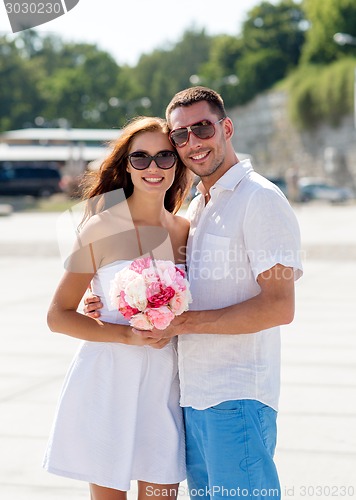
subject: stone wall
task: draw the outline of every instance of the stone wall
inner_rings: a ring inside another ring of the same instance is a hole
[[[255,169],[265,175],[277,175],[286,176],[288,172],[293,172],[299,176],[308,176],[330,178],[340,185],[356,185],[356,131],[354,127],[352,116],[345,117],[340,125],[336,129],[326,124],[309,131],[300,131],[292,124],[288,114],[288,94],[284,91],[274,91],[259,96],[245,106],[233,108],[228,113],[235,125],[235,131],[233,142],[235,149],[252,156]]]

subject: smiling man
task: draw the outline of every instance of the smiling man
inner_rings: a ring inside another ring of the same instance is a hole
[[[190,311],[175,319],[164,335],[178,335],[178,351],[181,392],[181,404],[184,408],[187,450],[188,484],[190,491],[204,497],[249,496],[256,498],[280,498],[280,489],[277,471],[273,459],[276,440],[276,422],[280,384],[280,325],[290,323],[294,316],[294,281],[302,275],[299,227],[291,206],[278,188],[253,170],[250,160],[239,161],[231,142],[234,131],[233,123],[226,113],[221,96],[212,90],[202,87],[192,87],[176,94],[167,107],[166,116],[170,130],[170,139],[186,166],[201,178],[198,188],[200,194],[192,201],[187,214],[191,224],[188,242],[187,259],[193,304]]]

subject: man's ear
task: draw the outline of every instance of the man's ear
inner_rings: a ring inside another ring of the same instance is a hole
[[[232,120],[228,117],[226,117],[223,123],[224,127],[225,134],[227,139],[229,139],[233,136],[234,132],[234,126]]]

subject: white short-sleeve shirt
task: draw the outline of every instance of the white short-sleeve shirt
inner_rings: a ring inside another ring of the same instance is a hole
[[[206,206],[202,193],[192,200],[187,215],[191,223],[187,253],[188,273],[193,300],[191,310],[218,309],[244,301],[258,294],[260,290],[257,280],[258,275],[279,263],[294,268],[295,280],[302,275],[300,232],[296,217],[287,199],[275,185],[254,171],[249,160],[244,160],[231,167],[210,190],[211,199]],[[278,326],[257,333],[236,335],[223,334],[186,334],[179,337],[178,342],[181,391],[181,406],[190,406],[197,409],[204,409],[228,400],[241,399],[252,399],[257,400],[277,410],[280,386],[280,330]]]

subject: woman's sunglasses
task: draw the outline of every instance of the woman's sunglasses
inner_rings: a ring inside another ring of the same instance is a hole
[[[144,152],[138,151],[132,153],[127,156],[132,167],[138,170],[142,170],[147,169],[153,160],[160,169],[166,170],[172,168],[176,162],[177,158],[177,154],[175,152],[168,150],[163,150],[152,156]]]
[[[208,139],[212,138],[215,134],[215,125],[225,119],[227,117],[224,117],[214,123],[208,120],[203,120],[190,126],[178,128],[170,132],[169,138],[173,146],[178,148],[184,146],[188,143],[189,139],[190,133],[192,133],[197,137],[201,139]]]

